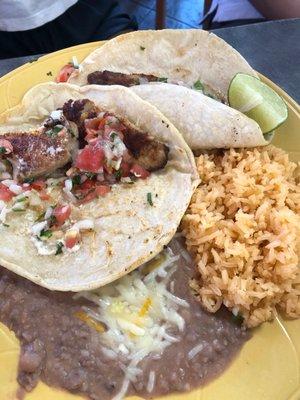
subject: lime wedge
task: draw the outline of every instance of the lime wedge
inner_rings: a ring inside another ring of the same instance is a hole
[[[261,129],[264,134],[271,132],[284,122],[288,116],[288,110],[286,105],[282,98],[271,88],[257,78],[246,74],[237,73],[229,85],[228,94],[229,105],[234,108],[240,111],[258,123]]]

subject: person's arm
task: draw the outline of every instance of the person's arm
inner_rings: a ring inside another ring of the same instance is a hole
[[[299,18],[300,16],[300,0],[249,0],[253,5],[262,15],[268,19],[278,19]]]

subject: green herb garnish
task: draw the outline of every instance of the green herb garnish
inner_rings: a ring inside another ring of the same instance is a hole
[[[57,134],[63,129],[63,126],[61,125],[57,125],[55,126],[51,129],[50,129],[45,132],[47,136],[53,137],[58,135]]]
[[[145,49],[145,47],[144,46],[140,46],[140,50],[144,51]]]
[[[158,82],[160,82],[167,83],[168,79],[169,78],[164,77],[160,77],[159,79],[158,77]]]
[[[75,175],[72,179],[72,184],[75,185],[79,185],[81,182],[81,176],[79,175]]]
[[[194,83],[193,88],[200,91],[203,91],[204,88],[203,85],[200,80],[198,80]]]
[[[0,154],[6,154],[7,150],[5,147],[1,146],[0,149]]]
[[[29,183],[29,184],[33,182],[34,182],[34,178],[30,177],[32,178],[26,178],[24,179],[24,183]]]
[[[56,217],[53,215],[51,215],[49,219],[49,222],[50,226],[54,225],[56,222]]]
[[[42,221],[40,220],[44,219],[45,215],[45,212],[44,212],[40,214],[35,221],[35,222]]]
[[[63,252],[62,249],[64,245],[62,242],[58,242],[56,245],[56,250],[55,255],[63,254],[61,253]]]
[[[52,72],[51,71],[47,72],[46,76],[47,75],[48,76],[52,76]]]
[[[119,170],[115,171],[114,174],[114,175],[117,180],[120,180],[122,176],[122,170],[120,167]]]
[[[7,227],[11,226],[5,223],[3,223],[3,226]]]
[[[44,237],[49,238],[52,236],[52,231],[50,230],[45,230],[43,229],[40,234],[40,237]]]
[[[23,209],[16,209],[12,208],[12,211],[15,212],[25,212],[25,210]]]
[[[153,207],[152,195],[152,194],[153,193],[149,192],[147,194],[147,201],[151,207],[152,205]]]
[[[114,140],[117,136],[118,136],[116,132],[112,132],[110,135],[110,137],[112,140],[113,142]]]
[[[15,202],[19,202],[18,203],[26,201],[26,200],[29,198],[25,196],[23,197],[22,197],[16,200],[18,201]]]
[[[92,179],[96,177],[97,174],[95,173],[90,172],[86,172],[85,175],[86,175],[88,179]]]
[[[76,136],[72,128],[68,127],[67,130],[69,134],[73,137],[77,137]]]

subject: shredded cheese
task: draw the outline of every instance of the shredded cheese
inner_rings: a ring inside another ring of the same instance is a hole
[[[148,393],[151,393],[153,391],[155,382],[155,373],[154,371],[150,371],[148,380],[147,387],[146,389]]]
[[[85,306],[83,308],[88,315],[108,328],[101,335],[104,345],[103,353],[110,358],[116,358],[118,354],[127,359],[127,364],[124,370],[125,376],[120,392],[113,399],[120,400],[125,396],[130,382],[136,380],[141,371],[137,366],[142,359],[150,354],[161,354],[165,348],[179,340],[176,336],[184,329],[185,321],[179,312],[182,307],[190,307],[186,301],[172,294],[168,289],[170,278],[176,269],[176,262],[180,256],[174,256],[172,250],[168,249],[148,263],[118,281],[94,291],[79,292],[73,298],[83,297],[92,302],[97,306],[96,310]],[[151,393],[155,383],[155,372],[149,373],[149,379],[146,390]]]

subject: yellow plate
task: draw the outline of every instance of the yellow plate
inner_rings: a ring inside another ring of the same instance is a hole
[[[300,400],[300,321],[285,321],[278,319],[272,323],[267,323],[254,331],[252,339],[246,343],[241,352],[224,374],[208,385],[188,394],[167,396],[168,400]],[[91,43],[63,50],[43,57],[36,61],[25,65],[8,74],[0,79],[0,113],[9,108],[19,103],[25,92],[36,84],[47,81],[52,80],[62,65],[70,61],[73,55],[80,61],[90,52],[100,45],[97,43]],[[16,379],[19,348],[18,342],[13,333],[0,323],[0,400],[11,400],[16,399],[17,384]],[[261,78],[275,90],[285,99],[289,109],[289,117],[285,124],[276,131],[274,144],[289,152],[292,160],[300,160],[300,137],[298,136],[300,128],[300,107],[287,94],[266,78]],[[40,382],[36,389],[25,397],[26,400],[64,400],[81,399],[81,397],[48,387]]]

